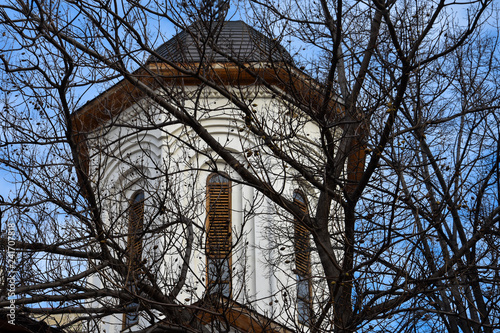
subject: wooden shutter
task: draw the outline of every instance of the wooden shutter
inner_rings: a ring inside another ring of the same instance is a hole
[[[144,192],[140,191],[134,195],[129,208],[128,238],[127,243],[128,264],[129,268],[133,271],[137,271],[142,257],[142,237],[144,218]]]
[[[296,218],[294,220],[294,240],[295,262],[296,267],[297,309],[298,321],[305,325],[309,325],[312,317],[311,295],[310,264],[310,249],[309,232],[301,221]],[[306,199],[301,192],[296,191],[294,194],[294,204],[298,206],[303,212],[308,213]]]
[[[294,243],[295,261],[297,273],[298,274],[304,277],[308,275],[310,270],[310,256],[309,231],[305,227],[302,222],[295,218],[294,223]],[[294,204],[298,206],[302,211],[307,213],[307,206],[305,200],[303,196],[300,192],[295,192],[294,197]]]
[[[127,264],[129,271],[128,281],[126,281],[126,289],[133,294],[137,293],[134,280],[138,277],[140,265],[139,264],[142,259],[142,241],[144,218],[144,191],[138,191],[133,195],[128,211],[128,221],[127,254]],[[135,302],[124,304],[127,311],[123,315],[122,329],[125,329],[139,322],[139,313],[138,311],[139,303]]]
[[[210,258],[228,258],[231,251],[231,214],[230,191],[230,185],[229,180],[222,176],[218,175],[214,175],[208,179],[207,190],[208,227],[207,238],[207,244],[206,248],[207,254]]]
[[[231,185],[229,180],[222,175],[212,174],[207,181],[207,231],[206,244],[207,266],[207,284],[208,292],[230,297],[231,293],[231,249],[232,245],[231,236]]]

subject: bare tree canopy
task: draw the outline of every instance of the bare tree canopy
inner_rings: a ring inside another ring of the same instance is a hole
[[[198,1],[6,0],[0,4],[0,64],[2,104],[0,142],[0,174],[10,190],[1,193],[0,218],[2,275],[0,313],[38,318],[72,313],[62,328],[98,332],[115,319],[122,329],[146,332],[196,332],[236,330],[258,332],[493,332],[500,330],[499,239],[500,215],[500,146],[498,10],[490,0],[469,1],[389,0],[355,1]],[[259,294],[259,281],[271,281],[268,294]]]

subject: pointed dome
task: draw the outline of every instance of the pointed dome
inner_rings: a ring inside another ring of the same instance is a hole
[[[211,27],[213,32],[209,34],[209,27],[201,23],[196,23],[187,28],[159,47],[156,51],[158,57],[153,55],[149,57],[148,62],[162,62],[163,59],[174,62],[179,63],[218,62],[224,63],[233,62],[228,56],[233,58],[237,61],[246,63],[257,62],[278,62],[293,63],[292,58],[285,48],[276,41],[270,39],[242,21],[225,21],[221,27]],[[217,45],[219,53],[212,49],[209,45]]]

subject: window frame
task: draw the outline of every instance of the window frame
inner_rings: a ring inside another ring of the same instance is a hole
[[[125,282],[125,289],[133,295],[137,292],[135,282],[140,272],[138,263],[142,260],[143,242],[143,236],[145,205],[145,194],[143,189],[134,192],[128,204],[128,213],[126,253],[126,265],[128,269],[127,279]],[[139,303],[133,301],[124,305],[127,310],[131,309],[132,311],[123,312],[123,321],[122,329],[127,329],[139,323]]]
[[[206,239],[205,244],[206,266],[206,286],[209,294],[220,293],[224,296],[230,298],[232,293],[232,199],[232,183],[228,176],[224,173],[217,173],[213,172],[207,177],[206,184]],[[228,235],[226,237],[214,237],[211,228],[214,226]],[[219,246],[211,244],[211,241],[222,243],[222,250],[217,249]],[[212,212],[220,212],[222,217],[217,218]],[[215,189],[216,185],[221,189],[218,193]],[[215,278],[210,271],[216,271]],[[214,199],[220,200],[218,205],[216,200],[214,206]],[[226,219],[227,224],[220,220]],[[218,261],[216,265],[212,263]]]
[[[304,325],[310,326],[313,314],[312,309],[312,295],[311,272],[310,247],[310,233],[301,222],[294,216],[294,248],[295,264],[296,286],[296,292],[297,302],[296,306],[298,322]],[[308,203],[306,197],[303,192],[299,190],[295,190],[293,194],[293,201],[295,205],[299,206],[304,213],[308,214]]]

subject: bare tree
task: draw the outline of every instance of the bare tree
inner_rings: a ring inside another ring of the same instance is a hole
[[[280,288],[270,301],[284,303],[268,316],[298,330],[318,332],[403,331],[492,332],[499,328],[498,255],[500,160],[497,32],[487,28],[493,21],[492,1],[451,2],[443,1],[296,1],[270,2],[249,0],[243,3],[188,1],[179,2],[13,1],[1,6],[4,110],[2,114],[1,164],[18,187],[2,205],[3,218],[16,222],[19,275],[16,303],[24,313],[83,313],[77,320],[97,324],[101,318],[118,314],[131,323],[139,309],[153,327],[169,326],[202,331],[193,319],[223,313],[213,330],[226,326],[230,312],[261,310],[246,287],[226,286],[220,273],[228,269],[245,281],[247,226],[254,217],[283,221],[264,230],[270,240],[260,247]],[[232,209],[242,222],[229,232],[231,240],[215,238],[206,224],[212,204],[240,185],[253,189],[252,200]],[[239,57],[241,53],[224,43],[224,25],[240,13],[272,42],[256,49],[260,62]],[[195,42],[190,52],[177,52],[158,48],[175,30]],[[207,293],[243,299],[251,305],[244,311],[234,302],[218,303]],[[210,131],[210,118],[225,120],[227,141]],[[242,254],[241,265],[230,267],[226,250]],[[95,100],[85,101],[96,87],[110,87]],[[194,273],[193,265],[208,265],[208,276]],[[162,137],[169,143],[158,151],[151,142]],[[207,105],[216,94],[228,102],[222,105]],[[219,280],[210,281],[210,266],[219,272]],[[208,262],[196,261],[205,246]],[[260,319],[264,331],[277,323]],[[203,243],[211,239],[219,245],[215,250]],[[117,179],[108,170],[124,168]],[[208,191],[195,185],[206,178]],[[257,96],[265,96],[269,104],[259,105]],[[199,61],[188,61],[195,54]]]

